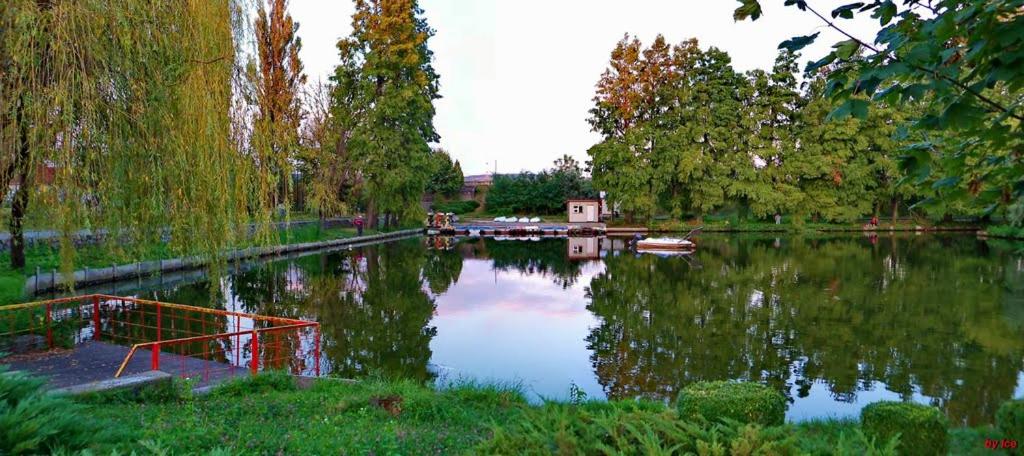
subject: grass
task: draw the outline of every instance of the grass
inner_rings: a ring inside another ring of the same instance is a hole
[[[703,226],[705,231],[730,232],[791,232],[795,233],[819,231],[854,230],[860,230],[867,221],[856,221],[845,223],[832,223],[814,222],[810,220],[797,221],[790,216],[783,216],[779,225],[771,221],[764,221],[753,219],[742,220],[735,216],[704,216],[700,219],[684,220],[665,218],[657,218],[651,221],[638,220],[631,224],[620,218],[607,222],[608,226],[644,226],[657,231],[687,231],[698,226]],[[894,224],[885,219],[881,219],[877,230],[886,230],[891,228],[902,229],[908,229],[917,226],[935,226],[935,224],[906,219],[900,219]],[[955,224],[946,227],[969,226],[962,224]]]
[[[284,381],[279,374],[263,374],[271,380],[241,380],[225,385],[205,397],[166,397],[139,401],[123,397],[85,399],[90,416],[111,421],[111,428],[121,429],[120,442],[112,448],[96,447],[99,453],[143,451],[143,442],[152,442],[174,454],[203,454],[216,449],[228,449],[231,453],[268,454],[450,454],[467,451],[490,435],[490,423],[508,421],[527,406],[522,394],[514,388],[490,387],[468,384],[455,386],[440,392],[406,381],[369,380],[357,383],[328,379],[316,381],[306,389],[301,389],[286,376]],[[402,399],[397,406],[386,401],[396,397]]]
[[[109,423],[106,428],[117,429],[116,444],[101,443],[92,448],[100,454],[137,451],[145,453],[157,448],[172,454],[204,454],[215,451],[237,454],[569,454],[557,452],[592,448],[594,439],[628,445],[622,454],[644,454],[633,442],[663,447],[682,428],[686,439],[713,437],[727,443],[749,438],[748,428],[724,426],[694,430],[692,424],[671,424],[677,417],[674,407],[657,402],[575,400],[532,405],[526,402],[519,387],[463,383],[441,390],[411,382],[370,379],[358,383],[333,379],[297,382],[289,376],[272,373],[225,384],[206,396],[196,397],[179,387],[134,395],[120,393],[79,398],[87,416]],[[754,439],[760,446],[775,441],[810,455],[853,454],[887,454],[884,442],[872,442],[862,435],[858,420],[825,419],[761,429]],[[1003,438],[991,427],[951,429],[950,454],[1005,454],[984,448],[985,438]],[[609,437],[609,423],[633,423],[626,427],[640,434]],[[584,450],[577,454],[597,454]]]

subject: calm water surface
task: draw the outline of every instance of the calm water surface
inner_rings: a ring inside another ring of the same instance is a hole
[[[989,423],[1001,401],[1024,395],[1024,261],[1011,244],[980,241],[970,237],[904,236],[812,238],[704,235],[697,253],[689,258],[640,255],[622,249],[621,241],[591,240],[576,248],[563,238],[534,241],[415,239],[274,263],[224,279],[222,308],[320,320],[326,362],[335,375],[358,378],[372,373],[442,381],[462,378],[521,383],[533,398],[566,398],[572,384],[596,398],[646,397],[670,401],[684,385],[701,380],[736,379],[761,381],[782,391],[790,400],[789,419],[856,415],[865,404],[882,399],[908,399],[941,407],[956,423]],[[205,283],[149,293],[164,301],[209,305]]]

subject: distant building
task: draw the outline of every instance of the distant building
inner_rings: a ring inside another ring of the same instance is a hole
[[[596,199],[571,199],[567,201],[568,221],[572,223],[599,222],[601,214],[601,201]]]
[[[493,185],[493,174],[482,174],[480,175],[474,175],[464,176],[463,186],[460,192],[460,199],[465,200],[475,199],[476,194],[477,187],[489,187]]]
[[[470,175],[464,177],[464,185],[469,186],[469,185],[476,186],[491,186],[493,183],[493,174],[483,174],[479,175]]]

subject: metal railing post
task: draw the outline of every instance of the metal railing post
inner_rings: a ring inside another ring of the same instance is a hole
[[[100,303],[99,296],[92,296],[93,304],[93,318],[94,328],[93,341],[99,341],[100,339],[101,324],[100,319]]]
[[[315,362],[314,370],[315,376],[320,377],[320,328],[318,323],[314,328],[314,336],[315,340],[314,353],[314,364]]]
[[[251,364],[251,373],[255,375],[258,371],[259,367],[259,347],[258,332],[255,328],[252,331],[252,342],[251,347],[252,351]]]
[[[151,361],[151,370],[155,371],[160,370],[160,356],[161,344],[158,342],[153,346],[151,354],[152,354]]]
[[[158,342],[162,340],[162,308],[159,302],[156,305],[156,328],[157,330],[156,339]]]

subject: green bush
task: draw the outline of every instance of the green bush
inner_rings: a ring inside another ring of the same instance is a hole
[[[469,213],[475,211],[480,205],[480,203],[474,200],[467,200],[465,201],[460,201],[438,202],[433,203],[431,207],[433,211],[438,212],[461,214]]]
[[[701,417],[713,421],[728,419],[744,423],[755,423],[767,426],[781,425],[785,420],[786,400],[781,394],[766,386],[756,383],[724,381],[700,382],[689,385],[682,390],[677,400],[680,417],[685,420],[692,420]]]
[[[62,396],[50,394],[43,390],[44,381],[16,372],[11,372],[0,365],[0,454],[51,454],[57,452],[82,450],[94,443],[107,440],[108,436],[101,423],[83,415],[81,406]]]
[[[713,423],[703,420],[692,422],[681,421],[675,412],[659,403],[626,401],[618,402],[593,401],[579,404],[548,403],[541,407],[525,410],[521,418],[493,428],[493,438],[480,444],[474,454],[568,454],[591,455],[606,454],[629,455],[669,454],[759,454],[783,455],[800,453],[794,430],[790,427],[764,427],[732,421]]]
[[[1007,439],[1014,439],[1018,440],[1018,444],[1024,444],[1024,427],[1024,399],[1018,399],[1005,402],[999,408],[996,415],[996,422],[998,427]],[[1024,454],[1024,448],[1018,447],[1016,451],[1020,454]]]
[[[870,404],[862,409],[861,414],[862,429],[867,436],[882,441],[886,441],[899,434],[899,453],[905,455],[927,455],[948,454],[948,421],[938,408],[918,404],[905,402],[883,401]]]

